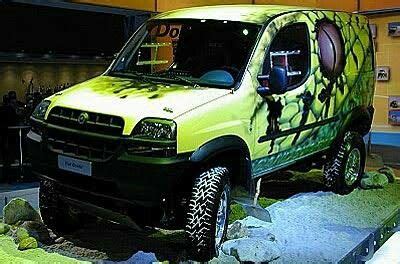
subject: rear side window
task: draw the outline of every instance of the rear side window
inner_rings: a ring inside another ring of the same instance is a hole
[[[267,53],[263,67],[263,75],[268,75],[272,67],[285,67],[289,78],[289,84],[286,90],[290,90],[299,87],[307,78],[309,73],[310,63],[310,50],[308,28],[305,23],[298,23],[284,27],[279,31],[273,40]]]

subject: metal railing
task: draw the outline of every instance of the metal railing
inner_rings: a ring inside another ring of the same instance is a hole
[[[21,180],[24,178],[24,164],[25,166],[24,162],[24,145],[23,147],[24,141],[24,135],[23,131],[27,131],[32,127],[28,125],[17,125],[15,126],[10,126],[8,127],[8,131],[16,131],[18,135],[18,142],[16,142],[17,147],[18,151],[17,150],[18,156],[18,164],[10,163],[12,164],[6,164],[10,167],[18,167],[20,175],[19,176]],[[10,155],[12,151],[16,151],[15,150],[9,149],[9,153],[6,154]],[[10,141],[10,134],[7,135],[8,139],[8,145]],[[3,162],[5,161],[6,157],[3,157]],[[2,166],[6,166],[3,163]],[[4,146],[0,146],[0,148],[2,147]]]

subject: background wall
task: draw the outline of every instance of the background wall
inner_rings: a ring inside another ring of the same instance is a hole
[[[161,12],[178,8],[193,6],[211,5],[220,4],[277,4],[284,5],[307,6],[317,7],[338,10],[343,10],[351,12],[359,10],[360,11],[399,7],[400,5],[399,0],[378,0],[380,1],[372,0],[146,0],[142,1],[122,0],[74,0],[71,2],[81,3],[85,3],[110,6],[127,8],[157,12]]]
[[[370,24],[377,24],[376,54],[377,62],[377,66],[389,66],[391,76],[389,82],[376,82],[376,93],[374,102],[376,111],[374,123],[376,129],[385,130],[390,128],[395,129],[395,128],[388,125],[388,96],[400,96],[400,37],[392,37],[388,36],[388,23],[393,22],[400,22],[400,14],[394,15],[374,16],[370,17]]]
[[[46,88],[50,86],[52,89],[54,86],[68,83],[73,84],[81,82],[100,74],[106,69],[106,65],[75,64],[64,64],[42,63],[6,63],[2,62],[0,65],[0,99],[6,93],[11,90],[17,91],[18,100],[25,101],[25,94],[27,91],[27,87],[31,79],[33,78],[34,87],[43,86]]]
[[[162,12],[173,9],[194,6],[225,4],[275,4],[305,6],[347,11],[347,12],[376,10],[392,8],[400,8],[400,0],[348,0],[344,1],[326,0],[207,0],[146,0],[142,1],[122,0],[72,0],[71,2],[123,8],[156,12]],[[29,81],[32,75],[33,77],[35,86],[40,85],[49,86],[65,83],[76,83],[99,74],[106,68],[106,65],[59,64],[36,64],[0,63],[0,94],[12,89],[17,90],[18,96],[22,98],[26,84],[22,84],[22,80]],[[378,32],[376,41],[377,47],[377,66],[389,66],[391,70],[391,80],[388,82],[378,82],[376,91],[375,102],[376,113],[374,123],[374,128],[380,130],[395,130],[400,131],[400,127],[393,127],[388,125],[388,96],[392,96],[400,95],[400,37],[397,38],[389,37],[387,31],[389,22],[400,22],[400,12],[396,15],[390,14],[375,16],[370,16],[371,23],[377,25]]]

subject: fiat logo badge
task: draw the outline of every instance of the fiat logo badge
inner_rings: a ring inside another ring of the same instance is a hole
[[[89,114],[85,112],[81,113],[78,117],[78,123],[81,125],[85,124],[89,119]]]

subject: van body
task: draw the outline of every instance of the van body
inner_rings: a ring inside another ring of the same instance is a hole
[[[185,228],[192,259],[207,260],[216,254],[225,236],[232,188],[241,186],[254,195],[257,180],[274,172],[297,165],[309,168],[313,165],[323,166],[327,186],[337,193],[344,194],[351,192],[357,185],[363,172],[366,152],[361,138],[369,132],[372,123],[375,67],[373,43],[367,19],[363,16],[339,12],[296,7],[251,5],[236,5],[190,8],[167,12],[153,17],[134,34],[105,73],[45,99],[36,109],[32,116],[32,128],[28,136],[34,173],[41,179],[40,202],[42,215],[46,224],[57,230],[78,219],[82,221],[84,212],[118,221],[127,215],[138,225],[160,225]]]

